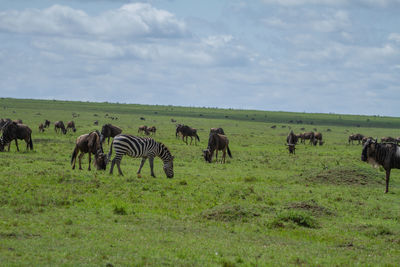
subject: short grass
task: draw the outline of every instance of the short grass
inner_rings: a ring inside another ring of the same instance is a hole
[[[0,118],[21,119],[33,129],[34,151],[26,151],[24,141],[19,142],[21,151],[17,152],[13,142],[10,152],[0,152],[0,266],[77,266],[81,265],[98,266],[282,266],[293,265],[316,266],[397,266],[400,261],[400,176],[398,170],[393,170],[389,194],[384,194],[384,174],[381,169],[374,169],[360,160],[361,145],[347,145],[348,134],[359,132],[372,137],[399,136],[400,118],[296,113],[115,104],[55,101],[0,99]],[[121,166],[125,176],[111,175],[101,171],[87,171],[87,156],[83,157],[83,171],[71,170],[70,159],[76,137],[102,127],[106,123],[112,123],[121,127],[124,133],[137,134],[137,127],[143,124],[157,126],[158,131],[154,138],[168,146],[175,158],[175,178],[167,179],[162,170],[162,162],[156,158],[155,165],[156,178],[151,178],[148,162],[142,170],[142,179],[135,176],[140,160],[124,157]],[[202,158],[202,151],[207,145],[208,130],[212,127],[223,127],[229,139],[233,157],[224,164],[206,163]],[[289,155],[285,146],[285,140],[290,127],[297,133],[302,128],[321,131],[326,142],[323,146],[297,145],[296,155]],[[197,128],[201,139],[199,145],[187,145],[175,137],[175,125],[170,118]],[[53,126],[44,133],[39,133],[37,126],[46,119],[67,121],[74,119],[78,132],[64,135],[54,133]],[[99,120],[99,126],[94,126],[94,120]]]

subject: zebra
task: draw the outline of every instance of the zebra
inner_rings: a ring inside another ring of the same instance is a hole
[[[392,168],[400,169],[400,148],[397,144],[393,143],[378,143],[377,140],[372,139],[368,139],[365,143],[363,147],[361,158],[362,161],[367,162],[376,167],[380,165],[385,169],[386,173],[386,188],[385,193],[388,193],[389,185],[390,173]]]
[[[128,155],[135,158],[142,157],[142,160],[139,168],[137,172],[138,177],[140,177],[140,173],[143,166],[148,157],[151,170],[151,176],[155,177],[153,169],[153,163],[156,156],[160,157],[164,164],[163,168],[165,173],[168,178],[173,178],[174,174],[173,169],[173,160],[174,158],[168,149],[164,144],[157,142],[153,139],[149,137],[139,137],[123,134],[115,136],[113,141],[112,141],[108,155],[108,161],[110,160],[112,153],[112,149],[115,148],[115,156],[112,162],[110,170],[110,174],[112,174],[114,165],[117,164],[118,170],[120,175],[124,175],[123,174],[120,167],[120,163],[124,155]]]

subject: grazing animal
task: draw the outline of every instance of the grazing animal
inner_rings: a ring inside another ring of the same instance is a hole
[[[138,127],[138,133],[143,133],[148,134],[147,131],[148,127],[146,125],[142,125]]]
[[[382,143],[387,142],[397,143],[397,139],[396,139],[392,137],[382,137],[381,140]]]
[[[156,134],[156,130],[157,130],[155,126],[150,126],[152,127],[148,127],[146,132],[149,134],[149,133],[153,133],[151,134],[154,135]]]
[[[56,133],[58,133],[58,132],[60,129],[62,133],[65,134],[67,133],[67,131],[63,122],[64,121],[57,121],[54,123],[55,127],[54,128]]]
[[[40,123],[38,129],[39,127],[39,132],[44,132],[44,127],[43,123]]]
[[[276,127],[276,125],[271,126],[272,129],[275,129]]]
[[[295,145],[296,145],[298,141],[298,137],[295,135],[293,131],[291,131],[287,137],[287,143],[288,149],[290,154],[295,154]]]
[[[50,121],[46,119],[44,125],[45,128],[49,128],[50,126]]]
[[[138,177],[140,177],[140,173],[143,166],[148,157],[151,171],[151,176],[155,177],[153,168],[154,164],[154,159],[157,155],[162,160],[164,165],[163,168],[165,173],[168,178],[173,178],[174,174],[173,169],[173,160],[174,158],[168,149],[164,144],[157,142],[153,139],[149,137],[136,137],[136,136],[120,134],[116,136],[112,142],[108,156],[108,161],[111,157],[113,147],[115,151],[115,156],[112,162],[110,169],[110,174],[114,173],[113,172],[114,165],[117,164],[118,170],[120,175],[124,175],[121,170],[120,165],[121,160],[124,155],[128,155],[135,158],[141,157],[142,159],[140,166],[137,172]]]
[[[89,163],[88,170],[91,171],[91,155],[94,154],[95,159],[94,164],[98,170],[105,170],[106,168],[107,158],[103,151],[102,145],[100,139],[100,134],[98,130],[97,130],[90,133],[79,136],[76,140],[76,144],[73,152],[71,157],[71,161],[72,169],[75,169],[76,157],[80,151],[79,160],[79,169],[82,170],[81,161],[85,153],[89,153],[88,159]]]
[[[230,158],[232,158],[232,156],[231,152],[229,148],[229,142],[228,138],[224,135],[219,134],[215,133],[211,133],[209,137],[208,145],[207,149],[203,150],[203,154],[204,158],[207,162],[211,163],[214,152],[215,150],[215,154],[216,162],[218,162],[217,155],[218,157],[218,152],[220,149],[223,153],[221,160],[221,163],[225,163],[226,153],[227,150]]]
[[[180,132],[181,128],[185,125],[181,124],[177,124],[176,127],[176,137],[177,139],[180,134]]]
[[[144,120],[142,121],[147,120],[143,117],[140,117],[140,120]]]
[[[315,132],[314,134],[315,142],[317,142],[318,140],[319,144],[319,145],[323,145],[324,141],[323,143],[323,138],[322,133],[318,132]]]
[[[101,142],[102,144],[105,140],[105,138],[108,138],[108,145],[109,143],[110,137],[114,137],[117,135],[122,133],[122,129],[118,127],[111,124],[106,124],[102,126],[101,137]]]
[[[95,126],[99,125],[98,124],[98,120],[95,120],[94,123]]]
[[[372,139],[368,139],[365,143],[363,147],[361,158],[362,161],[367,162],[376,167],[380,165],[385,169],[386,173],[386,188],[385,193],[388,193],[389,185],[390,173],[392,168],[400,169],[400,148],[398,145],[391,143],[378,143],[377,140]]]
[[[349,145],[351,141],[352,145],[354,140],[355,142],[355,140],[359,142],[357,143],[360,144],[360,143],[364,137],[362,134],[352,134],[348,137],[348,141]]]
[[[27,126],[23,124],[19,124],[14,122],[15,121],[8,120],[2,128],[3,134],[0,138],[0,151],[4,151],[4,147],[8,144],[8,151],[10,151],[10,147],[12,140],[15,140],[16,148],[17,146],[17,151],[19,151],[18,143],[17,139],[24,140],[25,140],[26,144],[26,149],[28,150],[29,149],[33,150],[33,146],[31,134],[32,134],[32,130]]]
[[[179,132],[182,136],[182,141],[186,142],[186,144],[188,144],[187,140],[189,136],[191,139],[190,145],[192,144],[193,138],[194,136],[195,138],[195,145],[197,145],[197,139],[200,143],[200,139],[198,135],[197,134],[197,129],[189,127],[189,126],[184,125],[179,128]],[[186,139],[183,138],[187,137],[186,138]],[[178,127],[177,130],[178,132]]]
[[[74,132],[76,132],[75,124],[74,121],[69,121],[67,124],[67,129],[66,127],[67,131],[70,129]]]
[[[373,139],[373,137],[366,137],[366,136],[362,138],[362,143],[363,147],[364,145],[367,141],[369,139]]]
[[[171,117],[171,122],[174,123],[176,122],[176,120],[172,118]]]
[[[222,134],[220,135],[225,135],[224,130],[221,128],[211,128],[210,131],[209,135],[214,134],[212,133]]]
[[[310,142],[310,144],[314,144],[314,140],[315,136],[314,132],[304,132],[301,136],[301,143],[305,144],[305,140],[310,140],[309,144]]]

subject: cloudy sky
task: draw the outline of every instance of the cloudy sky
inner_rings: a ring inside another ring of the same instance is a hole
[[[146,1],[102,0],[37,0],[17,1],[0,0],[0,96],[4,97],[118,102],[122,103],[165,104],[190,106],[333,113],[372,114],[400,116],[400,0],[200,0],[150,0]]]

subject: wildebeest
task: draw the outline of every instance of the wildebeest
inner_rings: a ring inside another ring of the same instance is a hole
[[[94,123],[95,126],[99,125],[98,124],[98,120],[95,120]]]
[[[63,122],[64,121],[56,121],[54,124],[55,127],[54,128],[56,133],[58,133],[58,132],[60,129],[62,133],[65,134],[67,133],[67,131]]]
[[[324,141],[323,143],[323,138],[322,133],[318,132],[315,132],[314,135],[315,141],[318,141],[319,143],[319,145],[323,145]],[[316,143],[315,144],[316,146]]]
[[[32,139],[31,135],[32,131],[29,127],[23,124],[19,124],[13,121],[9,120],[7,120],[7,121],[3,126],[2,130],[3,134],[0,138],[0,151],[4,151],[4,147],[8,144],[8,151],[10,151],[10,147],[12,140],[15,140],[16,148],[17,146],[17,151],[19,151],[18,143],[17,139],[24,140],[25,140],[27,147],[26,147],[28,151],[29,147],[32,151],[33,150],[33,146]]]
[[[276,127],[276,125],[274,125],[269,128],[275,129]]]
[[[17,119],[12,121],[16,122],[15,123],[19,124],[23,124],[23,121],[21,119]]]
[[[386,173],[386,188],[385,193],[388,193],[390,174],[392,168],[400,169],[400,147],[393,143],[378,143],[377,140],[372,139],[368,139],[363,147],[361,158],[362,161],[367,162],[376,167],[380,165],[385,169]]]
[[[144,120],[142,121],[147,120],[143,117],[140,117],[140,120]]]
[[[51,127],[50,126],[50,121],[46,119],[44,123],[44,127],[47,128]]]
[[[362,138],[362,143],[363,147],[364,145],[368,139],[374,139],[371,137],[366,137],[366,136]]]
[[[187,139],[189,136],[191,139],[190,145],[191,143],[192,145],[193,137],[195,137],[195,144],[197,144],[197,142],[196,140],[200,141],[200,139],[198,135],[197,134],[197,129],[193,128],[190,127],[186,125],[183,125],[179,127],[179,132],[182,136],[182,141],[186,142],[186,144],[188,144]],[[177,129],[177,134],[178,132],[178,127]],[[186,136],[186,140],[184,139]]]
[[[100,139],[100,134],[98,130],[97,130],[90,133],[79,136],[76,140],[76,144],[73,152],[71,157],[71,161],[72,169],[75,169],[76,157],[80,151],[79,160],[79,169],[82,170],[81,161],[85,153],[89,153],[88,159],[89,163],[88,170],[91,171],[91,155],[94,154],[95,159],[94,164],[98,170],[106,170],[106,163],[107,158],[103,151],[102,145]]]
[[[310,144],[313,144],[314,142],[315,135],[314,132],[304,132],[303,134],[302,132],[301,139],[301,143],[305,144],[305,140],[310,140]]]
[[[209,135],[211,135],[213,133],[222,134],[220,135],[225,135],[224,130],[221,128],[211,128],[210,131]]]
[[[219,134],[215,133],[211,133],[209,137],[207,149],[203,150],[203,154],[204,158],[207,162],[211,163],[214,152],[215,150],[215,154],[216,162],[218,162],[217,156],[218,154],[218,150],[221,150],[223,153],[221,160],[221,163],[225,163],[226,153],[226,149],[228,152],[228,154],[231,159],[233,157],[229,148],[229,142],[228,138],[224,135]]]
[[[38,129],[39,127],[39,132],[44,132],[44,127],[43,123],[40,123]]]
[[[117,135],[122,133],[122,129],[118,127],[111,124],[106,124],[102,126],[101,137],[101,142],[102,144],[105,140],[106,137],[109,145],[109,141],[110,137],[114,137]]]
[[[295,154],[295,145],[296,145],[298,141],[298,137],[295,135],[293,131],[292,131],[288,134],[287,139],[287,143],[288,149],[290,154]]]
[[[172,118],[171,117],[171,122],[174,123],[176,122],[176,120]]]
[[[392,137],[382,137],[381,140],[382,143],[387,142],[397,143],[397,139]]]
[[[180,129],[185,125],[182,124],[177,124],[176,127],[176,137],[177,139],[180,133]]]
[[[147,133],[147,129],[148,127],[146,125],[142,125],[138,127],[138,133],[142,133],[149,134]]]
[[[74,132],[76,132],[75,124],[74,121],[70,121],[67,123],[67,127],[66,130],[68,131],[70,129]]]
[[[351,141],[352,145],[354,140],[358,141],[358,144],[360,144],[360,143],[364,137],[363,135],[358,133],[359,134],[352,134],[348,137],[348,141],[349,145]]]
[[[150,126],[152,127],[148,127],[146,132],[148,133],[152,133],[152,135],[155,135],[156,133],[156,129],[157,131],[156,126]]]

